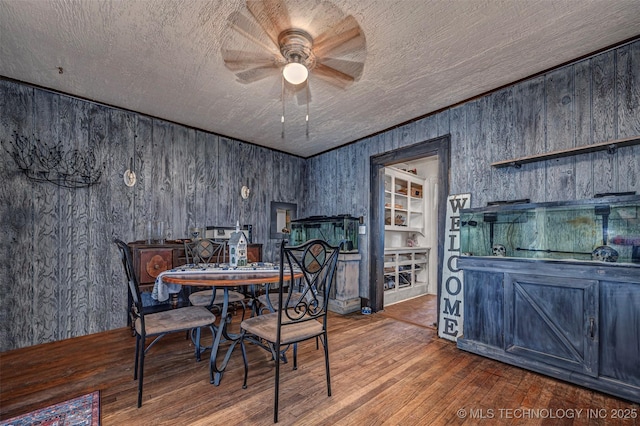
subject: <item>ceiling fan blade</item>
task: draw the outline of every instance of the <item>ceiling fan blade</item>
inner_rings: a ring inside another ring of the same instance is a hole
[[[231,28],[258,46],[274,55],[281,55],[277,41],[270,40],[271,42],[265,38],[262,28],[255,23],[250,19],[238,12],[234,12],[229,16],[228,21]]]
[[[306,90],[301,90],[296,93],[296,100],[298,101],[298,105],[306,105],[307,103],[307,90],[305,89]],[[311,95],[311,90],[309,90],[309,102],[310,104],[313,99]]]
[[[351,76],[336,69],[320,63],[314,67],[312,71],[313,75],[318,77],[331,84],[335,86],[343,89],[347,87],[355,81],[354,77]]]
[[[340,48],[342,54],[348,46],[348,50],[361,49],[365,48],[365,41],[364,34],[354,17],[350,15],[340,21],[332,27],[314,39],[313,51],[316,57],[324,57],[331,53],[335,54],[335,50]]]
[[[244,84],[247,84],[255,82],[274,75],[278,70],[278,66],[274,64],[271,65],[259,66],[248,70],[237,73],[236,74],[238,81]]]
[[[283,94],[283,88],[284,90],[284,95],[285,101],[295,97],[298,105],[302,105],[306,104],[306,89],[308,82],[308,80],[304,83],[298,85],[294,85],[285,81],[284,82],[280,74],[280,78],[275,79],[272,87],[269,93],[270,93],[269,97],[274,98],[281,99]]]
[[[305,16],[313,16],[306,28],[307,28],[317,31],[331,27],[336,22],[344,18],[344,12],[335,5],[327,1],[320,1],[316,0],[315,2],[308,2],[305,5],[305,9],[309,8],[305,12]]]
[[[290,19],[286,6],[282,0],[247,0],[247,7],[257,22],[262,28],[276,46],[279,46],[278,37],[281,32],[291,26]]]
[[[278,58],[273,57],[263,53],[249,52],[227,49],[222,49],[222,56],[227,68],[233,71],[245,70],[251,67],[278,64],[279,62]]]
[[[295,94],[297,102],[297,105],[301,106],[307,104],[307,99],[309,104],[312,102],[312,97],[310,89],[308,91],[307,89],[308,83],[309,85],[308,79],[305,85],[299,85],[303,87],[298,88],[298,89]]]
[[[353,81],[357,81],[361,76],[363,72],[364,68],[364,63],[356,61],[352,61],[348,60],[331,58],[325,58],[318,61],[316,65],[321,64],[335,71],[342,73],[351,77]]]
[[[274,78],[271,86],[267,93],[268,93],[268,98],[271,99],[281,99],[282,97],[282,78],[281,73],[279,77],[280,78]]]

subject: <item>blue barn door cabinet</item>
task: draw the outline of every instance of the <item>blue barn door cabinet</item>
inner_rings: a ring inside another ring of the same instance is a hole
[[[527,204],[464,210],[461,215],[461,249],[464,254],[458,261],[458,267],[464,270],[464,330],[456,345],[461,349],[640,403],[640,260],[637,255],[640,244],[640,196],[627,196],[562,203]],[[602,258],[602,250],[608,250],[612,257]]]

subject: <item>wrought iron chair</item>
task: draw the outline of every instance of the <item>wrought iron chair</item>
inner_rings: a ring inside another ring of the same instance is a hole
[[[220,263],[224,260],[226,252],[226,243],[212,240],[205,238],[184,243],[185,249],[186,260],[188,264],[207,264]],[[220,305],[223,301],[224,293],[224,289],[216,289],[214,296],[213,289],[195,291],[188,296],[190,303],[194,306],[204,306],[211,310],[216,305]],[[240,291],[229,290],[228,295],[229,299],[228,304],[234,306],[238,303],[242,305],[243,313],[243,320],[246,309],[244,301],[245,297]]]
[[[247,388],[248,363],[245,344],[245,340],[252,340],[267,345],[276,363],[275,368],[274,422],[278,422],[278,412],[280,365],[282,359],[283,348],[293,344],[293,369],[297,370],[297,343],[312,339],[319,338],[324,349],[326,375],[328,396],[331,396],[329,357],[327,334],[327,308],[331,286],[334,280],[338,256],[344,242],[335,247],[322,240],[315,239],[298,246],[287,246],[286,241],[282,243],[280,250],[280,277],[278,291],[278,309],[274,312],[255,316],[242,321],[240,341],[245,371],[243,388]],[[285,285],[286,281],[293,283],[296,279],[300,280],[300,285]]]
[[[279,289],[277,285],[264,284],[264,293],[257,296],[258,306],[257,313],[260,314],[276,312],[279,306]],[[296,292],[292,295],[290,303],[294,303],[301,296],[301,292]],[[286,289],[285,292],[289,292]]]
[[[168,333],[183,332],[195,329],[195,354],[197,361],[200,361],[200,343],[201,327],[209,327],[213,334],[213,326],[215,319],[215,315],[205,308],[193,306],[178,308],[150,314],[145,313],[143,309],[138,280],[134,273],[132,253],[128,245],[119,239],[115,239],[114,242],[119,250],[126,275],[129,292],[134,302],[132,310],[136,340],[134,375],[134,380],[138,379],[138,409],[142,404],[143,379],[145,355],[156,342]],[[147,337],[154,337],[153,341],[145,347]]]
[[[256,297],[255,298],[258,302],[254,311],[256,315],[277,311],[279,306],[279,283],[272,284],[263,284],[263,293]],[[295,287],[291,291],[291,296],[289,299],[288,305],[291,309],[302,296],[300,289],[301,281],[294,282],[287,282],[283,285],[292,285]],[[283,351],[281,355],[284,362],[287,362],[286,351]],[[316,349],[319,349],[319,340],[316,336]],[[289,290],[286,289],[282,291],[289,293]],[[294,349],[297,348],[297,344],[294,344]]]
[[[184,245],[186,258],[187,263],[195,263],[193,264],[203,263],[207,264],[214,263],[220,263],[224,258],[226,250],[226,244],[222,241],[216,241],[206,238],[201,238],[190,241],[185,241]]]

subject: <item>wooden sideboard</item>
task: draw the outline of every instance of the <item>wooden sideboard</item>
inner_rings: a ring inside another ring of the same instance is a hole
[[[162,272],[185,264],[186,260],[184,244],[182,240],[170,241],[163,244],[148,244],[144,241],[138,241],[127,243],[132,250],[134,266],[134,272],[138,280],[146,313],[157,312],[178,307],[186,306],[190,303],[181,295],[177,295],[164,302],[155,301],[150,297],[156,277]],[[247,256],[249,262],[262,262],[262,244],[247,244]],[[128,321],[131,326],[131,320],[129,312],[132,301],[129,294],[127,307]],[[225,254],[224,262],[228,262],[228,253]]]
[[[131,248],[133,253],[134,269],[142,291],[147,291],[149,286],[152,287],[157,276],[163,271],[182,265],[186,263],[185,251],[183,241],[180,240],[176,241],[168,241],[163,244],[148,244],[143,241],[132,242],[128,244]],[[248,244],[247,256],[249,262],[258,262],[262,261],[262,244]],[[224,258],[223,262],[228,262],[228,252]]]

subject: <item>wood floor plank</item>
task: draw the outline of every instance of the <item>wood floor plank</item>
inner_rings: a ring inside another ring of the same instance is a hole
[[[427,296],[394,305],[377,314],[331,314],[328,322],[332,388],[332,397],[327,397],[323,353],[315,348],[315,341],[300,345],[298,371],[293,371],[290,363],[281,366],[280,425],[472,425],[483,424],[476,414],[492,409],[496,414],[489,425],[638,425],[637,418],[614,424],[611,419],[563,419],[555,423],[547,419],[524,419],[498,415],[497,409],[602,409],[606,410],[624,409],[640,411],[639,405],[459,350],[453,342],[439,338],[431,325],[436,319],[435,296]],[[243,369],[239,347],[234,353],[219,387],[209,384],[208,352],[201,363],[194,360],[192,343],[182,334],[169,335],[151,349],[146,360],[143,406],[137,409],[137,382],[133,380],[134,340],[129,330],[123,329],[0,353],[0,419],[5,419],[95,390],[101,390],[101,416],[103,425],[272,425],[274,364],[267,352],[253,345],[248,345],[249,372],[248,389],[242,389]],[[475,411],[476,417],[458,415],[460,408]],[[204,343],[212,338],[205,334]]]

